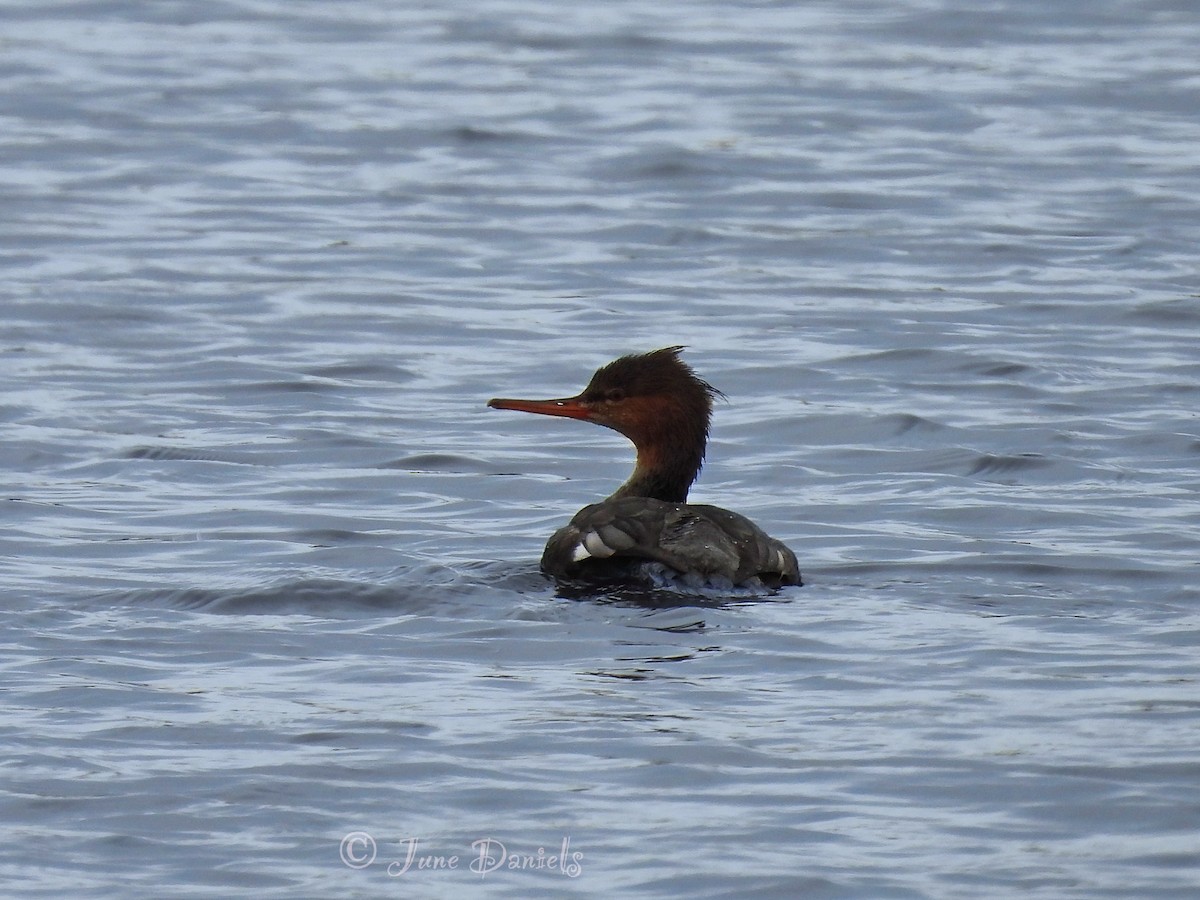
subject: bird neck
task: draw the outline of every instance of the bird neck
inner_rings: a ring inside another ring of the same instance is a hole
[[[699,473],[703,460],[705,447],[704,434],[700,432],[699,439],[687,443],[675,442],[670,443],[662,442],[638,443],[637,448],[637,459],[632,476],[608,499],[617,499],[625,497],[646,497],[668,502],[686,503],[689,489]]]

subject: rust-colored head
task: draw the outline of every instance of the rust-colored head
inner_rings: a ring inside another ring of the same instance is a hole
[[[487,406],[585,420],[611,428],[630,438],[639,452],[634,475],[613,496],[647,496],[682,503],[703,462],[713,398],[722,394],[700,378],[678,357],[683,347],[673,346],[642,354],[621,357],[598,370],[583,391],[575,397],[553,400],[492,399]]]

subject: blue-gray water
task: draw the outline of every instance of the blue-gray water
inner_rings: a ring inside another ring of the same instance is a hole
[[[0,883],[8,897],[374,897],[1193,898],[1200,887],[1200,570],[1200,117],[1200,16],[1191,2],[678,2],[358,2],[68,3],[0,4],[0,412],[3,687]],[[547,534],[627,476],[632,453],[618,436],[584,424],[486,410],[490,395],[570,395],[608,358],[673,343],[731,402],[718,406],[708,464],[693,497],[741,511],[795,548],[808,584],[768,598],[655,605],[558,599],[535,565]]]

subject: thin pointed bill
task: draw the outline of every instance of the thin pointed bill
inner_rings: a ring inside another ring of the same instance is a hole
[[[591,410],[576,396],[575,398],[539,400],[495,398],[488,401],[488,407],[498,409],[513,410],[545,415],[585,420],[591,418]]]

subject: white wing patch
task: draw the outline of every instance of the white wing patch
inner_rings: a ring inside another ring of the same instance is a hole
[[[582,533],[572,552],[572,562],[580,562],[589,558],[605,559],[627,550],[635,545],[636,541],[632,536],[610,523]]]
[[[583,538],[583,545],[588,553],[592,556],[599,558],[606,558],[612,556],[616,551],[605,543],[597,532],[593,531],[589,531]]]

